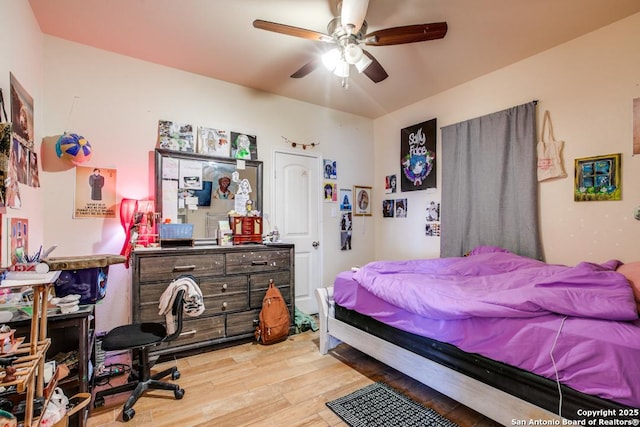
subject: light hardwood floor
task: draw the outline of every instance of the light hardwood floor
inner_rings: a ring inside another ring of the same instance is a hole
[[[182,375],[178,382],[186,391],[183,400],[174,400],[172,392],[152,391],[143,396],[135,406],[136,416],[126,424],[121,419],[121,405],[126,397],[126,393],[116,398],[108,398],[105,407],[94,410],[89,418],[88,427],[128,426],[133,427],[151,426],[155,427],[252,426],[342,426],[346,425],[324,404],[376,381],[383,381],[403,393],[427,405],[463,427],[492,427],[500,425],[491,420],[344,344],[339,346],[327,355],[321,355],[318,350],[318,332],[307,331],[290,337],[287,341],[270,346],[247,343],[159,364],[155,368],[160,369],[176,363]]]

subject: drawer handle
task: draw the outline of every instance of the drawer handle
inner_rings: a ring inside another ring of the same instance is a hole
[[[225,291],[223,290],[227,290],[228,286],[227,282],[226,284],[225,282],[222,286],[222,290]]]
[[[182,332],[179,336],[181,337],[189,335],[194,335],[198,332],[195,330],[189,330],[191,331]]]
[[[251,264],[252,266],[263,265],[267,265],[267,261],[252,261]]]
[[[222,305],[222,309],[225,310],[227,308],[228,304],[227,302],[223,302]]]
[[[173,271],[173,272],[190,271],[195,269],[197,267],[194,265],[186,265],[182,266],[174,266]]]

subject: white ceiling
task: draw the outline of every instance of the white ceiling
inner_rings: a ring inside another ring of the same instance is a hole
[[[323,32],[331,18],[337,14],[335,0],[29,0],[42,31],[47,34],[102,49],[256,89],[372,118],[378,117],[572,39],[640,11],[639,0],[371,0],[366,18],[370,32],[390,27],[444,21],[448,22],[448,33],[444,39],[403,45],[367,47],[389,73],[389,78],[376,84],[363,75],[352,73],[348,90],[342,89],[339,78],[321,67],[300,80],[288,77],[325,48],[324,43],[256,29],[251,25],[255,18]]]

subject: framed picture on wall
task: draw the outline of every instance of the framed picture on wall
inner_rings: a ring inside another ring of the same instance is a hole
[[[371,192],[372,187],[360,186],[354,186],[355,203],[354,216],[371,216],[372,212],[371,205],[372,207]]]
[[[575,178],[574,201],[598,201],[621,200],[621,153],[607,155],[575,159]]]

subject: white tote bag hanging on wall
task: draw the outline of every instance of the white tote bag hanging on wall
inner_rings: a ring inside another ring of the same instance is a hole
[[[543,181],[558,178],[565,178],[567,175],[564,169],[562,158],[562,150],[564,143],[563,141],[556,141],[554,138],[553,129],[548,109],[544,114],[541,138],[537,145],[537,175],[538,181]]]

